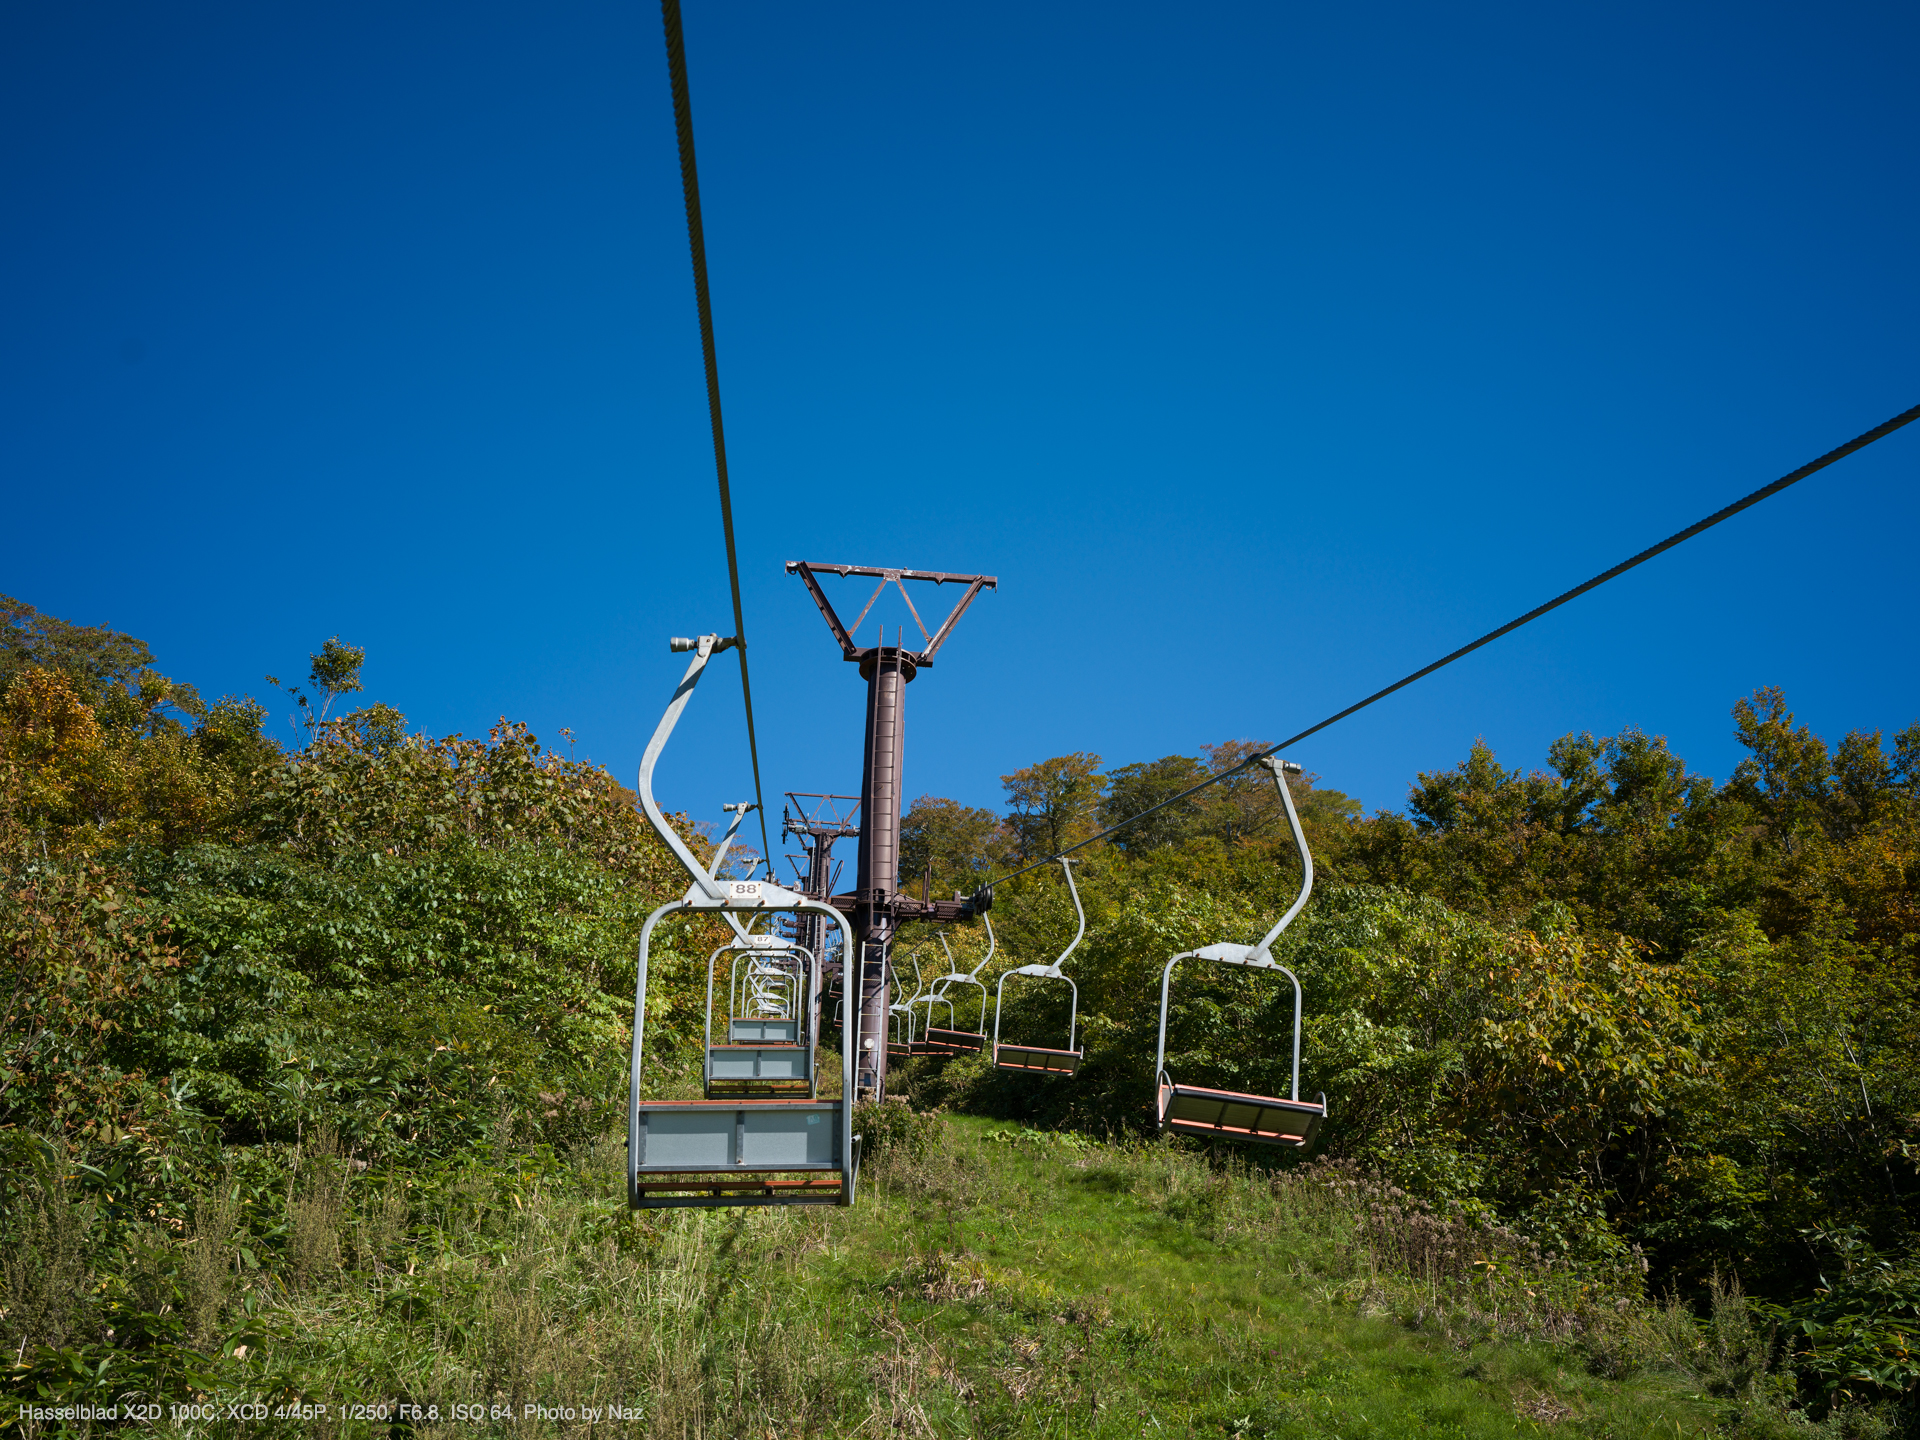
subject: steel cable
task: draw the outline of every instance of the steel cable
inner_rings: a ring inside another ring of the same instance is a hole
[[[771,875],[771,849],[761,782],[750,685],[747,638],[745,630],[731,502],[716,353],[683,34],[679,0],[662,0],[662,12],[703,356],[725,546],[735,624],[734,633],[741,674],[756,805],[763,841],[763,858]]]
[[[1915,406],[1545,603],[1287,739],[1190,788],[1153,805],[1062,851],[988,883],[986,890],[1058,861],[1062,857],[1100,841],[1152,814],[1203,791],[1264,758],[1292,746],[1609,581],[1919,418],[1920,406]]]

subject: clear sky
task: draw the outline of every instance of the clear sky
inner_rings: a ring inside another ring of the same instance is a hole
[[[1294,731],[1920,400],[1920,9],[1904,4],[849,4],[827,7],[684,0],[766,787],[857,790],[862,688],[783,561],[802,558],[998,575],[909,698],[906,789],[998,805],[1002,772],[1071,749],[1123,762]],[[0,589],[66,618],[130,630],[211,697],[297,674],[328,635],[368,647],[367,690],[432,732],[480,732],[501,714],[560,729],[626,781],[682,667],[666,636],[731,628],[659,18],[650,4],[99,4],[0,10],[0,470],[6,526]],[[1913,602],[1918,425],[1303,746],[1294,758],[1371,806],[1399,806],[1415,771],[1454,764],[1478,735],[1524,766],[1566,731],[1642,726],[1718,777],[1736,761],[1728,707],[1770,683],[1827,736],[1920,719]],[[749,793],[736,668],[723,665],[697,699],[661,777],[662,800],[704,816]]]

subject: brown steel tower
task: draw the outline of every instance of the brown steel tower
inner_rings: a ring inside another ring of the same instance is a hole
[[[868,686],[855,892],[831,897],[831,904],[852,917],[854,955],[848,956],[846,991],[851,1004],[856,974],[862,1014],[863,1055],[859,1059],[858,1087],[876,1099],[884,1095],[888,1022],[886,981],[894,930],[903,919],[965,920],[991,903],[988,895],[953,901],[917,900],[899,893],[899,830],[902,790],[905,687],[926,668],[980,590],[997,587],[996,577],[884,568],[789,562],[786,569],[802,577],[848,662],[856,663]],[[900,644],[857,647],[851,637],[889,583],[898,587],[923,637],[924,648],[915,651]],[[877,578],[880,582],[852,627],[843,626],[815,576],[821,574]],[[906,589],[906,581],[962,584],[966,590],[937,631],[929,635]]]

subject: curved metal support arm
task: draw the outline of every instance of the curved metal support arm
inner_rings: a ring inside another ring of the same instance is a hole
[[[926,992],[926,985],[922,978],[922,972],[918,960],[918,946],[913,951],[909,952],[909,958],[913,966],[916,984],[915,989],[904,1003],[909,1007],[918,1002]]]
[[[969,972],[959,972],[943,933],[938,937],[946,953],[951,973],[935,981],[944,988],[954,982],[965,981],[978,985],[985,991],[985,985],[977,978],[991,961],[997,949],[997,941],[988,915],[981,913],[980,918],[985,926],[989,942],[988,947],[980,962]]]
[[[1086,925],[1084,911],[1072,875],[1072,867],[1077,861],[1062,857],[1060,861],[1063,868],[1076,911],[1078,925],[1074,938],[1062,953],[1053,963],[1053,968],[1057,971],[1065,962],[1084,937]]]
[[[751,802],[740,802],[736,804],[723,804],[722,809],[733,816],[715,850],[712,860],[705,868],[709,877],[717,879],[727,852],[747,815],[756,806]]]
[[[669,641],[674,650],[693,649],[694,655],[644,752],[638,775],[637,788],[645,815],[655,831],[688,871],[704,894],[717,901],[721,893],[706,868],[700,864],[676,829],[667,821],[654,796],[652,787],[653,771],[711,656],[732,642],[713,635],[703,635],[692,641]]]
[[[733,817],[716,848],[710,864],[705,869],[709,879],[717,880],[727,852],[747,815],[755,807],[751,801],[723,805],[723,811],[731,813]],[[748,938],[752,917],[745,926],[730,912],[721,912],[727,924],[741,940]]]
[[[1253,948],[1257,955],[1267,958],[1272,945],[1303,909],[1311,893],[1314,875],[1313,862],[1286,779],[1288,769],[1298,774],[1299,766],[1291,766],[1274,756],[1265,756],[1261,761],[1272,773],[1282,801],[1291,832],[1303,865],[1303,883],[1298,897],[1275,925]]]
[[[968,978],[976,980],[980,973],[991,960],[997,947],[997,942],[993,932],[989,915],[982,911],[980,916],[985,926],[989,942],[987,951],[980,963],[969,974]]]

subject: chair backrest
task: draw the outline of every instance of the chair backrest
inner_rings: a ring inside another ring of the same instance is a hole
[[[1200,959],[1257,969],[1274,970],[1286,975],[1293,985],[1294,997],[1291,1098],[1298,1101],[1302,1012],[1302,991],[1295,973],[1271,959],[1270,948],[1303,909],[1313,885],[1313,862],[1286,779],[1287,772],[1298,773],[1299,767],[1266,755],[1259,762],[1272,773],[1304,871],[1299,895],[1274,926],[1254,945],[1223,943],[1176,955],[1166,964],[1163,975],[1155,1071],[1156,1085],[1165,1079],[1165,1057],[1171,975],[1175,965],[1186,959]]]
[[[714,1022],[714,974],[721,956],[732,951],[737,969],[741,954],[754,955],[762,952],[745,946],[737,939],[717,948],[710,955],[707,967],[707,980],[704,1039],[703,1083],[710,1085],[713,1078]],[[783,944],[782,951],[798,958],[801,965],[800,988],[808,992],[812,989],[815,971],[814,959],[810,951],[798,945]],[[732,1013],[729,1013],[727,1031],[730,1044],[733,1036]],[[732,1011],[730,974],[729,1010]],[[800,1019],[797,1014],[789,1018]]]
[[[951,989],[955,984],[970,985],[980,990],[980,1013],[976,1023],[981,1028],[977,1033],[983,1033],[988,992],[983,982],[977,979],[979,972],[991,958],[995,948],[990,921],[983,913],[981,919],[986,920],[989,945],[986,954],[972,972],[959,972],[944,933],[938,936],[949,967],[948,973],[935,979],[912,1003],[924,1004],[926,1008],[926,1028],[931,1029],[935,1004],[944,1004],[948,1008],[950,1028],[957,1030],[957,1020]]]
[[[1010,976],[1028,976],[1060,979],[1069,984],[1071,993],[1068,1043],[1066,1049],[1073,1052],[1077,1035],[1077,986],[1060,968],[1083,938],[1085,931],[1084,910],[1079,899],[1071,868],[1075,862],[1063,856],[1059,861],[1063,868],[1076,911],[1077,927],[1075,935],[1063,952],[1050,965],[1032,965],[1016,967],[1001,974],[996,990],[993,1041],[996,1052],[1000,1045],[999,1036],[1005,984]]]

